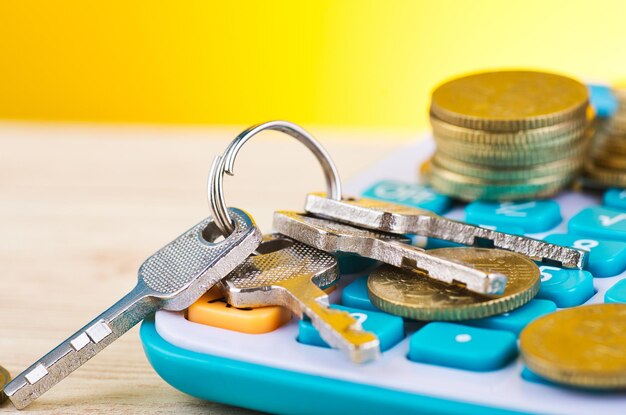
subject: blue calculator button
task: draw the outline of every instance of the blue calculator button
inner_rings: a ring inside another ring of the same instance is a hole
[[[417,208],[429,210],[438,214],[445,213],[451,207],[451,199],[448,197],[435,192],[433,189],[428,186],[394,180],[385,180],[377,183],[365,191],[361,196],[409,206]]]
[[[580,235],[596,238],[622,241],[626,241],[626,212],[620,210],[598,206],[594,206],[583,210],[570,219],[568,227],[570,233]]]
[[[491,317],[466,321],[462,323],[478,327],[499,330],[509,331],[518,335],[522,331],[524,327],[537,318],[555,311],[557,307],[555,303],[548,300],[534,299],[523,306],[512,311]]]
[[[604,204],[609,207],[622,210],[626,210],[626,189],[610,189],[605,192],[603,200]]]
[[[587,271],[567,269],[543,265],[539,267],[541,272],[541,286],[536,298],[549,300],[554,302],[560,308],[573,307],[584,303],[595,294],[592,275]]]
[[[587,269],[596,277],[602,278],[616,275],[626,270],[626,242],[609,241],[566,234],[553,234],[546,237],[544,241],[560,245],[568,246],[589,251]]]
[[[588,87],[590,95],[590,104],[593,106],[598,117],[609,117],[614,114],[618,106],[617,100],[609,86],[601,85],[594,85],[590,84]]]
[[[474,224],[482,224],[498,226],[514,226],[522,229],[524,233],[534,233],[543,232],[552,229],[561,222],[560,206],[553,200],[542,200],[540,201],[514,202],[503,202],[499,203],[478,201],[470,203],[465,209],[466,215],[466,222]]]
[[[412,361],[475,371],[488,371],[502,368],[517,356],[517,349],[516,336],[510,332],[471,327],[458,324],[438,322],[428,324],[411,336],[408,357]]]
[[[365,330],[373,332],[379,338],[381,351],[385,351],[393,347],[403,339],[404,335],[404,327],[402,318],[384,313],[371,311],[336,305],[331,305],[331,308],[349,312],[354,318],[361,322],[362,326]],[[329,347],[325,341],[320,336],[318,332],[308,320],[301,320],[299,324],[299,330],[298,341],[305,344],[324,347]]]
[[[368,275],[357,279],[342,289],[341,304],[344,306],[362,310],[379,311],[371,302],[368,295],[367,284]]]
[[[609,288],[605,294],[605,303],[626,303],[626,278],[619,281],[610,288]]]

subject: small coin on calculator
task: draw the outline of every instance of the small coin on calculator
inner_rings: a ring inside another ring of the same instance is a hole
[[[367,283],[370,300],[378,308],[389,313],[418,320],[445,320],[450,321],[482,318],[510,311],[521,306],[531,300],[539,290],[540,280],[540,270],[536,264],[523,255],[508,251],[483,248],[462,247],[435,249],[427,252],[432,255],[466,264],[487,272],[498,272],[507,275],[508,280],[503,296],[491,297],[472,292],[458,285],[441,284],[429,277],[422,271],[415,269],[402,269],[387,265],[382,266],[371,273]]]
[[[11,379],[11,377],[9,373],[4,367],[0,366],[0,404],[6,401],[7,397],[3,390],[6,385]]]
[[[542,317],[529,324],[520,334],[520,348],[522,357],[529,369],[538,375],[558,383],[572,386],[599,389],[626,389],[626,304],[595,304],[555,312]]]

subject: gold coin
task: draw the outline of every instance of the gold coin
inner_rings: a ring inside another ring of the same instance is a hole
[[[510,132],[494,132],[460,127],[443,121],[439,119],[433,114],[430,115],[430,122],[434,135],[446,139],[459,141],[463,143],[468,143],[480,145],[504,145],[514,147],[539,148],[544,147],[554,140],[573,140],[583,134],[587,127],[595,122],[595,113],[592,107],[589,106],[586,118],[575,119],[561,123],[545,127],[522,130]]]
[[[492,182],[470,177],[452,172],[436,164],[435,159],[422,165],[422,169],[426,170],[424,177],[433,188],[439,192],[465,201],[472,201],[477,199],[501,201],[508,200],[519,200],[551,197],[571,183],[574,177],[569,175],[558,175],[525,180],[504,182]]]
[[[542,317],[529,324],[520,334],[520,348],[522,357],[530,370],[547,379],[567,385],[591,388],[626,388],[626,304],[596,304],[559,311]]]
[[[587,162],[585,166],[585,171],[586,179],[591,181],[594,184],[601,187],[626,187],[626,171],[606,169],[598,166],[591,162]]]
[[[6,401],[7,397],[5,393],[3,391],[4,387],[10,382],[11,378],[10,374],[9,373],[4,367],[0,366],[0,403]]]
[[[437,147],[437,151],[445,154],[460,161],[471,163],[493,166],[526,166],[552,162],[570,158],[581,158],[586,154],[594,132],[588,129],[587,132],[574,140],[565,142],[558,142],[552,147],[547,147],[539,150],[533,149],[522,150],[503,146],[485,146],[465,144],[448,140],[442,139],[438,136],[434,136]]]
[[[433,157],[434,163],[448,171],[470,177],[492,182],[503,181],[516,181],[532,179],[549,176],[564,175],[573,176],[580,170],[583,164],[583,159],[571,159],[560,160],[553,162],[523,167],[512,167],[502,166],[494,167],[459,161],[438,151]]]
[[[609,169],[614,170],[623,170],[626,174],[626,157],[618,154],[607,152],[600,151],[598,152],[594,152],[593,157],[595,165],[600,167]]]
[[[460,286],[445,284],[428,277],[426,271],[402,269],[388,265],[384,265],[373,271],[368,278],[367,286],[370,299],[377,308],[389,313],[418,320],[462,320],[482,318],[506,312],[519,307],[531,300],[539,290],[540,282],[540,271],[537,265],[525,256],[508,251],[493,249],[469,247],[432,249],[429,254],[452,261],[467,264],[482,271],[503,273],[509,278],[503,295],[498,297],[488,297],[470,291]]]
[[[494,131],[515,131],[544,127],[575,119],[584,118],[587,110],[589,95],[586,86],[573,79],[555,74],[529,71],[499,71],[474,74],[452,80],[441,85],[432,92],[431,112],[438,118],[445,122],[467,128]]]

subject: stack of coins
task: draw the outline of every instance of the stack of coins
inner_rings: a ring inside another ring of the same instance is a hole
[[[572,182],[582,168],[592,133],[593,111],[589,105],[589,95],[586,86],[575,80],[555,74],[527,71],[501,71],[470,75],[450,81],[440,86],[433,92],[430,110],[430,118],[437,149],[433,158],[423,166],[423,172],[434,188],[440,192],[464,200],[517,200],[552,196]]]
[[[618,102],[618,107],[616,113],[606,122],[599,128],[595,138],[592,153],[592,157],[586,164],[585,182],[594,185],[604,187],[626,187],[626,83],[615,85],[613,89],[614,94]]]

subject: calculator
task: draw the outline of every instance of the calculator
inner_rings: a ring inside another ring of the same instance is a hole
[[[219,323],[190,321],[186,312],[159,311],[141,326],[141,339],[149,362],[166,382],[183,392],[199,398],[271,413],[288,414],[369,414],[398,413],[449,414],[626,414],[626,392],[594,391],[556,385],[527,370],[519,356],[518,337],[522,329],[536,318],[559,309],[606,302],[626,303],[626,190],[614,189],[603,191],[565,191],[553,199],[498,203],[484,202],[458,203],[420,183],[419,167],[434,152],[434,142],[428,134],[415,143],[390,155],[346,185],[346,193],[425,208],[447,217],[509,233],[523,235],[590,251],[586,270],[565,269],[541,263],[541,288],[536,297],[524,306],[508,313],[477,320],[453,322],[418,322],[385,313],[373,306],[368,297],[366,285],[368,274],[378,264],[348,256],[340,259],[341,279],[330,290],[331,306],[348,311],[368,330],[379,336],[382,355],[376,361],[363,364],[352,363],[345,354],[326,345],[310,322],[275,313],[233,309],[209,296],[205,302],[221,307]],[[411,236],[413,244],[429,249],[453,246],[450,242]],[[249,327],[262,328],[253,333]]]

